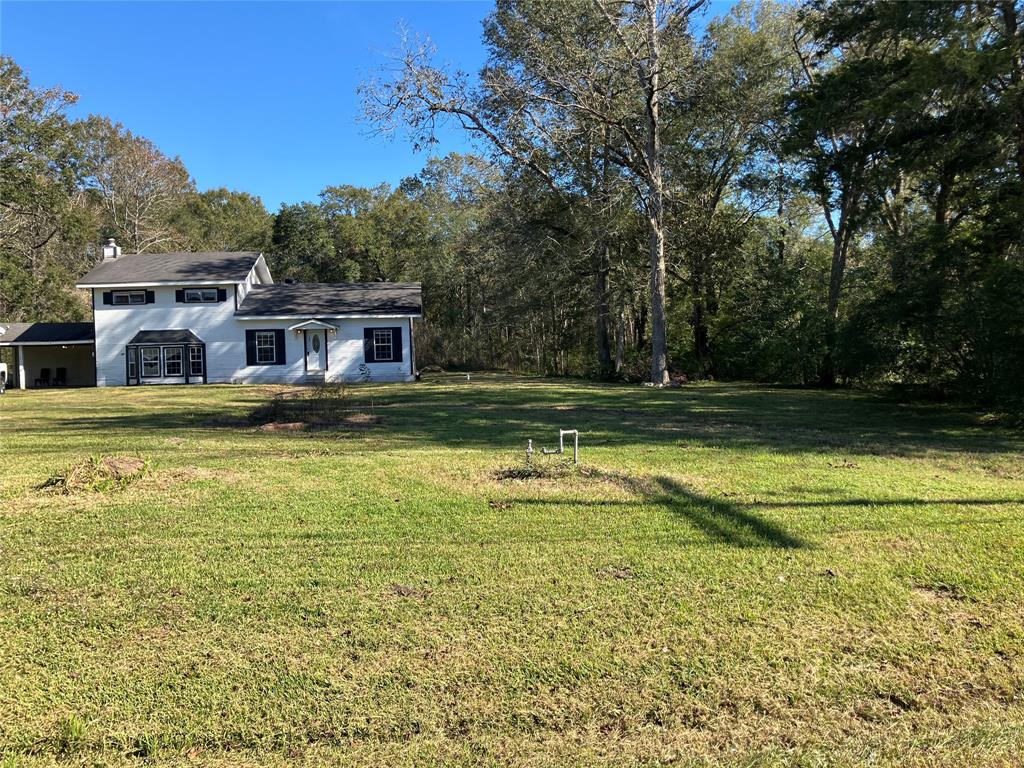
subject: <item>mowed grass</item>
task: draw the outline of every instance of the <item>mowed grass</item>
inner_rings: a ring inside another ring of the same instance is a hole
[[[896,404],[865,395],[725,385],[692,386],[677,390],[478,376],[436,377],[414,385],[351,387],[351,407],[381,416],[380,425],[346,431],[266,432],[240,421],[278,389],[225,386],[10,392],[0,400],[0,764],[423,765],[640,766],[1019,765],[1024,753],[1024,439],[954,409]],[[99,455],[137,456],[152,462],[153,472],[123,489],[56,495],[38,487],[69,464]],[[558,427],[580,429],[584,471],[546,479],[500,481],[495,471],[521,464],[526,440],[554,446]]]

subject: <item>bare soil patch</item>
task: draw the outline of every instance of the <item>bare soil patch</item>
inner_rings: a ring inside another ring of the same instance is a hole
[[[596,574],[601,578],[619,580],[632,580],[636,578],[635,572],[629,566],[621,566],[610,565],[597,569]]]
[[[267,422],[256,427],[261,431],[275,432],[278,431],[299,431],[305,429],[306,424],[302,422]]]
[[[422,600],[429,596],[432,590],[427,589],[422,589],[407,585],[394,583],[390,585],[389,590],[392,595],[397,597],[412,598]]]
[[[500,468],[494,471],[493,475],[496,479],[504,481],[515,480],[535,480],[556,479],[573,477],[588,478],[598,478],[603,477],[603,473],[593,468],[582,465],[574,465],[570,462],[544,463],[532,463]]]
[[[934,583],[918,584],[913,587],[913,591],[924,599],[932,601],[940,601],[947,600],[959,602],[967,602],[971,601],[971,597],[958,585],[939,582]]]
[[[357,430],[369,428],[381,423],[381,417],[373,413],[366,413],[352,406],[343,385],[325,384],[319,386],[278,392],[267,402],[253,410],[249,418],[249,424],[255,424],[260,431],[281,432],[338,428]]]

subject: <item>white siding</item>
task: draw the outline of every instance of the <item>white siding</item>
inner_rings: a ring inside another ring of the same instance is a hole
[[[269,321],[259,320],[236,321],[240,328],[239,335],[243,343],[240,369],[229,377],[217,380],[238,383],[300,383],[306,381],[304,337],[301,332],[287,331],[289,327],[303,321],[299,319]],[[402,361],[394,363],[368,363],[372,381],[381,382],[409,381],[413,379],[410,357],[409,323],[407,318],[393,319],[322,319],[337,326],[338,333],[327,333],[327,371],[323,374],[328,381],[361,381],[362,377],[359,368],[364,362],[364,328],[377,327],[402,327]],[[286,365],[245,366],[244,329],[258,330],[285,329]]]
[[[175,302],[175,286],[158,286],[148,289],[154,292],[155,302],[151,304],[122,306],[104,305],[101,299],[105,289],[93,289],[94,317],[96,340],[97,386],[126,385],[126,368],[125,347],[140,330],[189,329],[206,343],[209,381],[215,381],[215,368],[229,372],[244,364],[244,338],[238,343],[239,330],[233,316],[235,309],[234,286],[226,283],[227,301],[209,304],[185,304]]]
[[[239,283],[236,287],[237,294],[237,303],[240,305],[244,300],[251,289],[255,285],[267,284],[272,282],[263,257],[261,255],[255,263],[243,282]]]
[[[373,381],[403,381],[412,379],[411,354],[408,318],[399,319],[351,319],[338,322],[339,328],[338,334],[329,334],[328,353],[328,378],[333,381],[355,381],[360,380],[359,366],[364,363],[363,329],[375,327],[402,327],[402,362],[394,363],[368,363]]]
[[[97,386],[126,385],[125,346],[139,330],[189,329],[206,344],[207,379],[211,383],[300,383],[308,380],[305,370],[303,334],[285,330],[285,365],[246,366],[245,330],[286,329],[302,320],[239,320],[235,318],[235,286],[227,283],[227,301],[214,304],[180,304],[175,302],[175,286],[153,286],[155,303],[145,305],[112,306],[102,304],[103,289],[94,289]],[[367,327],[401,327],[403,354],[401,363],[369,363],[373,381],[407,381],[413,379],[408,319],[324,319],[340,328],[337,334],[328,334],[328,362],[327,379],[333,381],[360,380],[359,366],[364,362],[363,329]]]

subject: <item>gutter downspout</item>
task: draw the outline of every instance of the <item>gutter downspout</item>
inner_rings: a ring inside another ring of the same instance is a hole
[[[409,330],[410,354],[410,374],[415,379],[417,374],[417,370],[415,360],[415,350],[414,339],[413,318],[408,318]]]

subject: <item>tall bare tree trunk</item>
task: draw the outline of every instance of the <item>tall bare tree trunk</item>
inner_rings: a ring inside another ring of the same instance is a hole
[[[596,266],[595,291],[596,317],[595,339],[598,355],[599,375],[603,378],[607,378],[613,375],[614,371],[612,359],[609,326],[609,310],[608,279],[609,269],[608,248],[606,240],[599,245],[599,262]]]
[[[657,14],[658,0],[646,0],[648,61],[646,67],[641,67],[640,79],[647,99],[646,122],[647,206],[649,237],[652,342],[651,382],[659,386],[668,383],[667,351],[666,280],[663,171],[661,162],[660,115],[660,45]]]
[[[617,317],[615,340],[615,351],[614,372],[616,375],[620,374],[624,360],[626,336],[625,308],[623,299],[620,295]]]
[[[833,233],[833,250],[828,288],[825,339],[825,348],[820,379],[820,385],[827,387],[835,386],[837,382],[835,351],[838,341],[838,325],[840,297],[844,280],[850,235],[849,206],[849,194],[843,198],[843,207],[840,213],[839,222]]]
[[[595,337],[598,359],[598,375],[602,378],[611,378],[616,371],[612,362],[609,327],[609,301],[608,278],[610,270],[609,237],[604,224],[600,225],[600,238],[596,250],[595,279],[595,308],[596,314]],[[600,129],[605,151],[602,156],[600,178],[600,188],[597,199],[602,210],[607,210],[610,197],[609,187],[608,128],[605,124]]]

